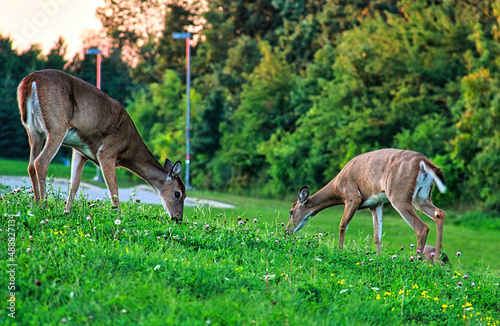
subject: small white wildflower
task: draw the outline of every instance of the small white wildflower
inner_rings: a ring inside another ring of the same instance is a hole
[[[120,225],[121,223],[122,222],[118,219],[117,219],[113,222],[117,225]]]

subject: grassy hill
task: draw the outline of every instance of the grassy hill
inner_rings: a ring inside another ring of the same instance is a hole
[[[236,204],[239,208],[227,210],[202,207],[186,208],[184,223],[175,225],[168,220],[162,208],[130,202],[123,205],[121,214],[112,210],[109,201],[77,201],[71,214],[62,215],[64,198],[52,192],[48,202],[42,205],[34,204],[28,189],[17,192],[4,189],[0,199],[0,225],[1,265],[14,270],[14,291],[8,290],[12,275],[0,272],[0,281],[4,286],[0,324],[35,325],[46,324],[151,325],[156,324],[207,325],[344,325],[389,324],[469,324],[498,325],[500,320],[498,257],[498,231],[471,229],[451,224],[445,227],[445,247],[453,265],[446,268],[418,260],[409,245],[415,242],[413,231],[395,214],[386,214],[383,253],[376,257],[371,238],[371,217],[362,211],[356,215],[348,232],[345,250],[338,250],[336,232],[341,210],[332,208],[313,218],[308,227],[292,237],[284,236],[284,229],[290,204],[267,199],[254,199],[194,191],[193,196],[208,197]],[[496,252],[478,257],[476,250],[482,247],[496,248]],[[13,292],[15,299],[15,320],[9,316],[12,296]]]

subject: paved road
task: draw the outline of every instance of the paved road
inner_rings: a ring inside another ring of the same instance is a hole
[[[153,188],[148,185],[141,185],[131,188],[119,189],[119,197],[121,202],[130,200],[131,196],[135,199],[139,199],[142,203],[161,204],[157,194],[154,192]],[[109,198],[108,189],[82,182],[77,195],[77,199],[81,192],[83,192],[91,199],[98,199]],[[24,177],[14,176],[0,176],[0,183],[5,184],[12,188],[17,188],[25,185],[31,187],[31,182],[28,176]],[[223,203],[215,201],[187,197],[185,201],[185,206],[207,205],[209,206],[221,208],[234,208],[233,205]],[[69,179],[56,178],[48,181],[49,187],[52,186],[64,193],[67,193],[69,189]]]

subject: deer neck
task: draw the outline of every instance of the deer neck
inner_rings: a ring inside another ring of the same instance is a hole
[[[344,201],[336,185],[333,179],[330,183],[329,183],[313,195],[308,198],[306,205],[311,207],[314,215],[327,208],[333,206],[344,204]]]
[[[151,185],[155,190],[160,188],[165,181],[167,177],[168,172],[165,167],[163,167],[148,149],[145,145],[141,146],[130,152],[133,152],[134,157],[140,158],[140,160],[132,159],[134,160],[124,160],[121,165],[132,172],[136,174]]]

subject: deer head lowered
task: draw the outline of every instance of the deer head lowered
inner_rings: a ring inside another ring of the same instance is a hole
[[[22,122],[28,134],[30,146],[30,159],[28,170],[33,186],[35,201],[46,199],[45,182],[49,165],[61,145],[73,148],[71,168],[71,186],[64,213],[71,211],[73,199],[80,183],[85,161],[90,160],[101,168],[105,182],[109,191],[112,203],[116,208],[120,208],[115,170],[116,167],[124,167],[148,182],[155,190],[159,196],[162,204],[172,219],[182,221],[185,194],[185,187],[179,176],[182,167],[180,162],[173,163],[167,159],[164,165],[160,164],[144,144],[133,122],[123,106],[89,83],[61,71],[48,69],[34,72],[25,77],[19,84],[17,93]]]
[[[290,218],[286,230],[293,233],[297,232],[306,224],[310,217],[330,206],[345,204],[345,209],[339,226],[339,248],[343,248],[345,232],[353,216],[358,209],[368,208],[372,212],[374,232],[374,240],[378,255],[381,251],[382,219],[382,209],[384,204],[390,203],[415,232],[417,237],[417,251],[423,252],[429,230],[429,228],[416,213],[414,208],[418,209],[435,221],[437,228],[437,244],[435,250],[436,254],[441,252],[442,244],[442,237],[445,212],[432,204],[431,197],[434,181],[440,191],[444,192],[446,188],[442,171],[424,155],[416,152],[394,149],[382,149],[359,155],[348,162],[338,175],[325,186],[313,195],[309,197],[309,189],[306,185],[299,192],[298,199],[290,211]]]

